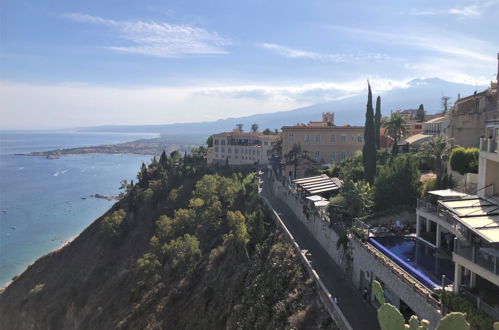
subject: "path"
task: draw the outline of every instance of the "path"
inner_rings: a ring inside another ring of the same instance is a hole
[[[354,330],[362,330],[379,329],[376,310],[372,306],[365,302],[360,293],[353,285],[349,278],[333,260],[291,210],[286,204],[272,194],[272,189],[271,184],[267,182],[267,173],[265,173],[262,193],[282,219],[300,247],[304,251],[308,251],[306,254],[312,265],[333,297],[337,297],[339,306],[341,310],[350,323]]]

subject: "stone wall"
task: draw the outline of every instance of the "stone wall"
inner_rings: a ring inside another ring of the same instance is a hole
[[[351,244],[353,261],[352,270],[352,281],[357,288],[362,289],[368,283],[375,279],[385,284],[388,289],[385,293],[386,299],[395,306],[400,308],[400,299],[404,301],[416,314],[420,318],[430,321],[430,328],[434,329],[442,315],[427,297],[419,293],[416,287],[412,286],[401,278],[397,273],[383,263],[365,248],[363,241],[353,238]]]

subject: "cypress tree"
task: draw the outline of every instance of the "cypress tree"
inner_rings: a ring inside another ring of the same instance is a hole
[[[376,100],[376,110],[374,119],[375,135],[375,139],[376,149],[379,150],[380,148],[380,138],[381,118],[381,99],[379,95]]]
[[[421,104],[418,109],[416,115],[418,121],[423,122],[425,118],[425,112],[423,104]]]
[[[372,104],[372,93],[370,85],[368,80],[368,100],[366,110],[366,117],[364,133],[364,144],[362,158],[363,163],[364,167],[364,176],[367,181],[372,184],[374,180],[374,178],[376,171],[376,149],[375,140],[374,117],[374,112]]]

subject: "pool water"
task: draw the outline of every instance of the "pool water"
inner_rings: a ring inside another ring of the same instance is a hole
[[[370,243],[426,286],[432,289],[441,286],[442,275],[445,275],[449,280],[454,281],[454,264],[450,257],[444,254],[435,248],[421,240],[414,237],[386,236],[388,237],[377,237],[369,239]]]

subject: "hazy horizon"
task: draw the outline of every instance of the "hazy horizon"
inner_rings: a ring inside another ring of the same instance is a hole
[[[495,21],[499,15],[499,0],[432,1],[361,3],[315,1],[302,3],[252,1],[234,3],[226,0],[207,3],[174,1],[166,5],[156,1],[127,2],[115,1],[77,1],[60,3],[21,0],[2,3],[0,98],[1,129],[55,129],[110,125],[134,125],[200,122],[294,109],[362,93],[366,90],[366,78],[371,80],[375,94],[405,85],[413,79],[435,77],[452,82],[486,86],[496,76],[499,38]]]

